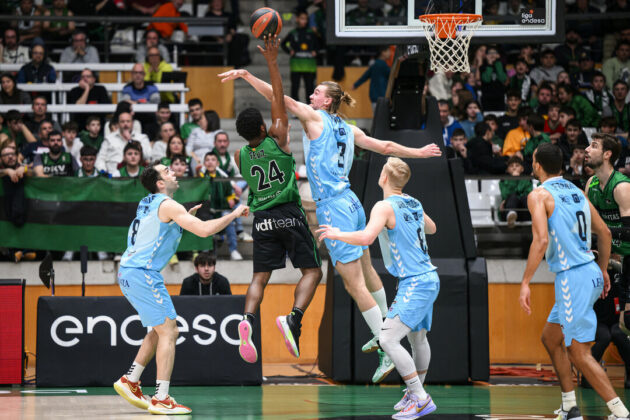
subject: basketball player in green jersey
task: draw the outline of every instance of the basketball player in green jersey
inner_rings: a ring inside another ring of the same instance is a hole
[[[622,298],[625,304],[625,309],[620,316],[620,328],[629,335],[630,319],[630,178],[614,169],[614,165],[620,154],[621,146],[618,140],[613,136],[608,134],[597,133],[592,135],[592,141],[586,150],[585,164],[594,170],[596,174],[586,183],[586,194],[612,233],[612,252],[619,255],[622,259],[622,270],[621,277],[623,293]]]
[[[265,38],[265,48],[257,46],[267,61],[273,91],[272,108],[272,125],[268,131],[260,112],[252,107],[239,113],[236,123],[237,132],[249,143],[235,153],[235,160],[250,189],[248,203],[254,216],[253,236],[254,242],[254,275],[246,295],[245,314],[238,327],[240,342],[239,353],[246,362],[253,363],[258,360],[258,353],[251,338],[255,315],[263,298],[264,291],[273,270],[284,268],[287,255],[291,259],[293,266],[301,270],[302,276],[296,287],[293,309],[289,315],[277,317],[276,324],[282,333],[288,350],[294,357],[299,357],[299,340],[302,316],[311,301],[322,276],[321,261],[315,240],[309,229],[305,213],[302,207],[295,176],[295,162],[289,147],[288,122],[281,77],[277,62],[279,42],[277,37]]]

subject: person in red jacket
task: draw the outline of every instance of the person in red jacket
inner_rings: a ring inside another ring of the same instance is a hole
[[[188,32],[188,26],[182,22],[152,22],[146,30],[156,29],[159,32],[163,39],[170,39],[175,29],[179,28],[180,29],[187,34]],[[172,0],[172,1],[164,4],[158,8],[153,17],[181,17],[179,10],[183,4],[183,0]]]

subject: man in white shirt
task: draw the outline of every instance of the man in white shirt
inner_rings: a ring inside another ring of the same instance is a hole
[[[140,142],[143,152],[143,159],[148,160],[151,155],[151,146],[148,137],[140,132],[132,131],[133,124],[132,115],[123,111],[118,118],[118,123],[119,127],[117,131],[113,132],[106,136],[97,155],[96,166],[97,170],[104,170],[112,175],[117,169],[117,165],[123,161],[123,150],[129,141],[134,140]]]
[[[8,28],[4,31],[2,47],[1,45],[2,53],[0,56],[1,63],[18,63],[25,64],[30,61],[28,47],[18,45],[18,34],[14,28]]]
[[[81,162],[81,157],[80,152],[83,145],[81,141],[77,136],[78,128],[78,124],[73,121],[68,121],[62,125],[62,136],[63,146],[66,152],[70,153],[74,157],[77,162]]]

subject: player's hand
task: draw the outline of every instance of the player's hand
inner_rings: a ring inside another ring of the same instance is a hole
[[[607,271],[603,271],[604,285],[603,290],[601,296],[602,299],[605,299],[609,292],[611,288],[611,285],[609,276]]]
[[[280,42],[276,34],[273,37],[265,36],[264,41],[264,48],[259,45],[257,47],[260,51],[267,61],[271,62],[276,60],[278,55],[279,47]]]
[[[432,143],[428,145],[419,149],[418,150],[418,158],[423,158],[438,157],[442,155],[442,153],[439,147],[434,143]]]
[[[337,239],[340,232],[340,229],[332,226],[330,225],[320,225],[320,228],[315,232],[319,234],[318,242],[319,241],[320,242],[324,240],[325,239],[335,240]]]
[[[217,76],[221,78],[221,82],[224,83],[228,81],[246,77],[249,73],[247,70],[241,69],[234,69],[236,70],[231,70],[227,72],[222,73]]]
[[[232,213],[236,215],[236,217],[247,216],[249,215],[249,207],[245,205],[238,205],[233,211]]]
[[[198,210],[202,205],[203,204],[199,204],[189,209],[188,213],[192,215],[193,216],[195,216]]]
[[[521,287],[519,299],[519,303],[522,309],[529,315],[531,315],[530,298],[530,290],[529,285],[521,285]]]

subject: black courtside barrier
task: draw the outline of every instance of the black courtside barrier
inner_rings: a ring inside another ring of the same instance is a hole
[[[110,386],[128,370],[147,331],[142,325],[135,311],[124,297],[40,297],[38,303],[37,336],[37,386]],[[178,315],[177,321],[180,333],[177,341],[175,362],[171,381],[172,385],[257,385],[262,383],[262,366],[260,358],[256,364],[249,364],[243,361],[238,352],[238,337],[237,326],[242,317],[245,296],[172,296],[173,302]],[[146,368],[141,378],[143,385],[154,386],[156,372],[154,359]],[[260,330],[260,317],[257,316],[253,339],[261,355]]]

